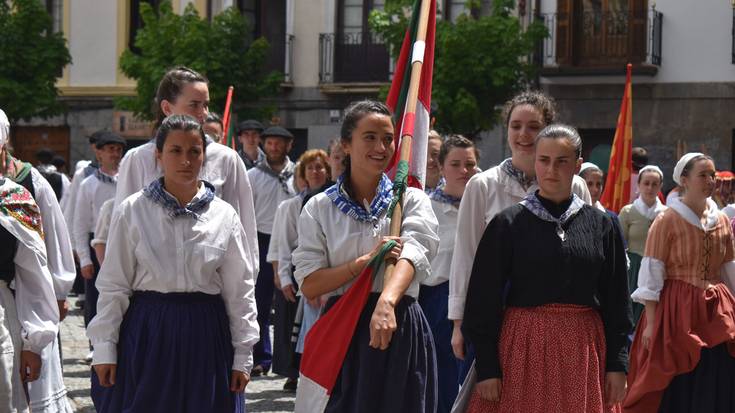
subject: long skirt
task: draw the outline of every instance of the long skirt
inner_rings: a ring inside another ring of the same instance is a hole
[[[173,412],[198,413],[243,412],[243,393],[234,393],[229,390],[232,365],[234,356],[228,318],[221,296],[201,293],[162,293],[147,291],[136,291],[131,298],[130,305],[121,323],[118,347],[118,359],[115,385],[109,388],[101,388],[93,371],[92,396],[98,412]]]
[[[589,307],[563,304],[552,304],[536,307],[509,307],[505,312],[501,330],[499,354],[503,375],[500,400],[496,402],[487,401],[474,390],[469,403],[467,412],[478,413],[501,412],[505,413],[570,412],[598,413],[619,411],[619,405],[612,409],[605,407],[604,394],[606,346],[603,325],[598,311]]]
[[[294,379],[298,378],[298,368],[294,362],[294,346],[291,340],[295,318],[298,307],[298,301],[294,303],[286,300],[281,291],[276,291],[273,303],[274,313],[274,332],[272,362],[272,371],[279,375]]]
[[[20,378],[20,356],[22,343],[21,338],[21,327],[18,319],[14,297],[5,281],[0,281],[0,412],[7,412],[12,413],[29,411],[27,401]]]
[[[658,411],[663,406],[663,411],[707,413],[729,411],[735,411],[732,395],[735,390],[735,369],[726,367],[735,365],[735,299],[726,285],[721,282],[705,290],[680,280],[665,280],[656,309],[652,337],[648,346],[644,347],[640,339],[648,321],[646,317],[640,318],[630,355],[630,370],[628,376],[628,389],[624,403],[624,412],[629,413],[646,413]],[[664,401],[668,398],[669,402],[664,407]],[[697,406],[692,411],[689,406]]]
[[[41,358],[42,360],[41,371],[39,379],[28,384],[31,410],[35,413],[72,413],[73,411],[67,397],[67,390],[64,384],[62,370],[59,348],[60,342],[57,336],[53,343],[46,346],[42,351]]]
[[[631,293],[637,289],[638,280],[638,276],[642,260],[642,256],[632,252],[628,252],[629,262],[630,260],[630,266],[628,270],[628,278],[629,290]],[[633,302],[632,305],[633,314],[634,326],[637,324],[644,309],[644,306],[637,302]]]
[[[370,337],[369,324],[380,293],[372,293],[362,312],[343,364],[325,411],[331,413],[407,413],[432,413],[436,411],[437,396],[435,347],[429,326],[420,307],[414,298],[405,295],[396,306],[395,313],[398,328],[393,334],[389,347],[385,350],[376,349],[369,346]],[[327,311],[336,301],[336,297],[331,297],[327,304]]]
[[[459,362],[454,355],[451,344],[451,340],[453,329],[453,324],[448,318],[449,281],[433,286],[421,285],[419,296],[419,302],[432,332],[436,348],[438,377],[438,404],[437,413],[449,413],[459,390]]]

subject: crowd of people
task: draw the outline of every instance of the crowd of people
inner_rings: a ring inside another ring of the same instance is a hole
[[[66,297],[73,290],[82,295],[90,351],[92,399],[98,412],[243,412],[250,377],[275,374],[285,377],[284,392],[301,392],[299,366],[310,328],[339,301],[376,254],[395,264],[391,277],[376,271],[325,412],[735,412],[735,255],[733,239],[731,172],[717,172],[712,157],[701,153],[683,154],[673,169],[674,188],[666,198],[662,192],[666,179],[660,166],[650,165],[644,148],[634,148],[630,203],[617,213],[602,206],[605,171],[582,159],[583,140],[574,127],[558,123],[553,99],[539,91],[524,91],[506,102],[502,120],[512,157],[485,171],[479,169],[480,153],[470,138],[430,132],[424,188],[408,188],[402,196],[400,236],[391,235],[393,183],[384,171],[397,151],[393,115],[384,104],[366,99],[345,107],[339,136],[325,148],[309,148],[296,161],[288,158],[295,138],[287,129],[250,119],[237,124],[238,151],[218,143],[223,137],[222,121],[209,111],[208,79],[189,68],[177,67],[164,74],[156,92],[157,121],[152,141],[126,151],[126,140],[107,130],[89,136],[95,159],[77,164],[70,182],[51,152],[39,151],[37,167],[12,156],[7,116],[0,110],[0,412],[71,412],[64,387],[58,329],[68,309]]]

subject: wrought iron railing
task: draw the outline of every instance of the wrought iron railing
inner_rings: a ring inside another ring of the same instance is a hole
[[[734,65],[735,63],[735,3],[733,3],[733,12],[732,33],[732,46],[731,55],[732,53],[731,60]]]
[[[663,14],[655,9],[655,7],[650,9],[649,30],[650,42],[648,46],[647,59],[648,63],[658,66],[661,66],[662,46],[662,34]]]
[[[390,59],[387,47],[380,36],[372,32],[349,32],[345,33],[322,33],[319,37],[319,78],[321,83],[344,82],[388,82],[390,75]]]

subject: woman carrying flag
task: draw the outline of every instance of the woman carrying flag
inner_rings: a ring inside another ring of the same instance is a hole
[[[312,300],[323,294],[332,295],[326,306],[326,313],[356,280],[371,259],[386,243],[395,244],[385,256],[385,260],[397,260],[393,274],[384,285],[383,270],[373,274],[372,291],[361,314],[325,412],[434,412],[436,408],[436,360],[431,332],[423,313],[416,300],[420,282],[430,274],[430,261],[438,248],[437,222],[427,195],[419,189],[409,187],[403,196],[403,220],[401,224],[401,237],[389,237],[391,219],[387,213],[393,197],[393,184],[383,172],[395,151],[394,126],[390,111],[384,104],[372,101],[359,101],[346,108],[341,130],[341,140],[346,156],[346,170],[333,186],[309,200],[302,211],[298,226],[299,245],[294,253],[295,277],[304,296]],[[297,402],[296,411],[303,411]]]

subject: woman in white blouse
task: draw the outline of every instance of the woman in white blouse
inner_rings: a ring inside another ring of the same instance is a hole
[[[182,411],[215,412],[241,411],[245,389],[252,364],[252,346],[258,339],[252,262],[244,241],[245,233],[237,213],[230,205],[215,196],[212,185],[198,178],[205,156],[205,136],[197,120],[187,115],[174,115],[165,119],[156,135],[156,153],[164,176],[124,200],[113,215],[105,260],[97,282],[100,293],[98,313],[87,328],[94,350],[93,400],[99,412],[141,411],[156,412]]]
[[[442,143],[437,157],[440,171],[445,183],[442,187],[438,187],[429,194],[434,212],[438,220],[440,243],[438,253],[431,263],[432,275],[423,281],[420,289],[419,302],[431,327],[437,351],[438,374],[438,413],[449,412],[457,395],[459,387],[459,363],[452,350],[451,343],[453,329],[452,322],[448,319],[449,271],[455,244],[458,208],[467,183],[475,173],[479,156],[474,143],[461,135],[451,135]]]
[[[327,312],[340,296],[345,292],[384,243],[394,239],[398,243],[386,256],[386,260],[397,260],[394,272],[385,285],[382,269],[374,274],[372,293],[363,309],[340,372],[326,408],[326,412],[434,412],[436,408],[436,361],[433,342],[428,324],[416,300],[420,282],[430,275],[430,262],[438,247],[437,221],[426,193],[410,187],[403,196],[403,218],[400,237],[388,237],[391,219],[386,213],[392,197],[392,183],[383,172],[395,151],[394,127],[389,109],[384,104],[374,101],[359,101],[346,108],[341,131],[341,140],[346,156],[346,170],[333,186],[309,200],[302,211],[298,226],[298,247],[294,253],[295,277],[304,296],[313,299],[327,293],[331,296],[325,307]]]

